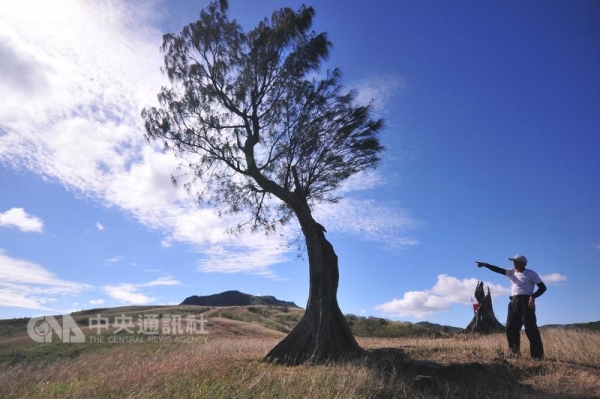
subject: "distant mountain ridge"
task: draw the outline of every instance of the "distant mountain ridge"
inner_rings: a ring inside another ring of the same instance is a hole
[[[600,331],[600,321],[595,321],[593,322],[583,323],[563,324],[565,325],[557,324],[553,324],[541,326],[540,328],[553,328],[574,329],[587,330],[596,331]]]
[[[206,296],[200,296],[194,295],[186,298],[180,305],[217,306],[225,307],[228,306],[239,306],[262,305],[301,308],[293,302],[282,301],[272,296],[256,296],[248,294],[236,290],[233,290]]]

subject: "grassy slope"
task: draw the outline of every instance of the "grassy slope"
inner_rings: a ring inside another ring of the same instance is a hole
[[[433,338],[436,334],[390,338],[358,337],[361,346],[370,351],[391,348],[401,349],[409,358],[440,365],[455,363],[466,365],[476,361],[486,366],[475,375],[458,372],[449,379],[438,379],[433,383],[419,388],[412,383],[416,372],[392,360],[381,359],[378,363],[359,361],[336,365],[283,367],[262,363],[261,359],[293,326],[302,315],[302,310],[259,306],[220,308],[176,307],[135,307],[95,310],[73,314],[81,327],[87,324],[87,319],[99,313],[106,317],[150,315],[202,315],[207,320],[206,335],[191,337],[193,342],[171,340],[167,343],[108,343],[65,344],[61,343],[37,344],[26,335],[27,319],[0,320],[0,397],[217,397],[284,397],[288,398],[323,397],[487,397],[499,398],[542,397],[557,398],[600,397],[600,334],[594,331],[547,329],[542,332],[548,359],[542,363],[535,363],[525,358],[504,360],[505,340],[502,335]],[[413,329],[417,326],[384,323],[377,319],[354,320],[349,315],[350,323],[365,329],[389,334],[391,330]],[[502,370],[502,379],[518,378],[518,384],[499,385],[496,374]],[[95,331],[83,327],[86,337],[95,336]],[[523,337],[523,353],[528,352],[527,339]],[[111,331],[101,331],[105,337],[115,336]]]

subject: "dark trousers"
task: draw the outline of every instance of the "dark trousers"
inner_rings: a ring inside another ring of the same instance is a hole
[[[530,353],[532,358],[543,358],[544,352],[543,345],[537,323],[535,308],[531,309],[528,304],[529,296],[519,296],[512,299],[508,307],[508,313],[506,327],[506,334],[510,351],[515,354],[519,354],[520,348],[520,332],[524,324],[526,333],[530,343]]]

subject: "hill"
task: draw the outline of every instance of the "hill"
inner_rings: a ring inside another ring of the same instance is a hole
[[[351,314],[346,316],[348,323],[353,334],[358,337],[400,338],[401,337],[428,337],[439,338],[452,336],[462,331],[462,328],[447,326],[425,322],[413,323],[409,322],[393,321],[384,318],[368,317],[361,317]]]
[[[235,306],[245,306],[256,305],[275,306],[299,308],[295,303],[279,300],[273,296],[256,296],[240,292],[240,291],[233,290],[231,291],[227,291],[217,294],[205,296],[191,296],[186,298],[180,305],[213,306],[218,306],[222,307]]]
[[[218,306],[181,305],[169,306],[128,306],[120,307],[91,309],[70,313],[74,320],[88,334],[94,330],[89,328],[90,320],[100,317],[107,319],[111,324],[119,318],[130,318],[134,323],[138,323],[145,317],[156,317],[160,319],[169,316],[179,316],[183,318],[190,316],[202,317],[206,322],[206,329],[212,334],[224,336],[246,336],[258,333],[269,336],[289,333],[303,316],[304,310],[292,304],[291,306],[274,305]],[[365,317],[348,314],[346,318],[351,330],[356,337],[381,338],[423,337],[436,338],[451,337],[463,329],[445,326],[424,322],[418,323],[402,322],[373,317]],[[0,320],[0,341],[4,338],[20,336],[26,336],[28,318]],[[112,329],[107,329],[107,334]]]
[[[581,323],[567,324],[563,325],[557,324],[545,325],[539,328],[546,329],[550,328],[553,329],[559,328],[566,329],[574,329],[594,331],[600,331],[600,321],[594,321],[596,322]]]

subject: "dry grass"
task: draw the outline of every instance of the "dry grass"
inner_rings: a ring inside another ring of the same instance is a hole
[[[229,398],[234,397],[286,397],[295,398],[320,397],[357,397],[367,393],[361,383],[369,380],[374,376],[370,370],[350,365],[337,366],[304,366],[289,368],[262,363],[261,359],[269,349],[277,343],[277,338],[245,338],[240,339],[228,338],[208,339],[206,343],[188,344],[131,344],[115,345],[114,349],[86,354],[74,359],[60,359],[48,365],[30,363],[2,370],[0,377],[0,397],[126,397],[130,398],[171,397]]]
[[[55,356],[42,359],[29,358],[0,367],[0,398],[40,397],[105,398],[185,397],[196,398],[426,398],[430,397],[451,398],[469,397],[486,398],[571,398],[600,397],[600,333],[558,329],[542,331],[547,357],[544,362],[532,362],[526,355],[519,359],[504,360],[506,343],[503,335],[461,337],[448,339],[358,339],[364,349],[399,348],[413,359],[444,364],[467,364],[474,362],[507,368],[518,377],[520,384],[509,390],[497,391],[485,387],[485,373],[477,375],[482,379],[481,391],[463,391],[451,382],[423,390],[413,387],[414,375],[402,370],[402,363],[397,370],[381,369],[360,361],[331,365],[284,367],[264,363],[260,360],[285,334],[253,324],[219,318],[210,319],[209,336],[197,338],[195,343],[175,342],[166,343],[84,344],[86,350],[68,354],[57,352],[70,349],[78,344],[61,344],[51,349]],[[12,341],[0,341],[0,347],[9,345],[17,350],[28,349],[17,345]],[[522,355],[528,353],[527,339],[523,337]]]

